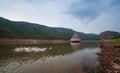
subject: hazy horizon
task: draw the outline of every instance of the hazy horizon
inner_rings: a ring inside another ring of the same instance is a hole
[[[46,26],[55,27],[59,27],[68,28],[72,29],[76,31],[88,33],[94,33],[98,34],[103,31],[105,31],[107,30],[120,32],[120,28],[119,30],[120,24],[120,14],[119,16],[120,10],[120,1],[118,0],[81,0],[38,0],[40,1],[36,0],[0,0],[0,17],[3,17],[10,20],[15,21],[25,21],[27,22],[41,24]]]

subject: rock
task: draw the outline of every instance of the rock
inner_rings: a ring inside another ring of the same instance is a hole
[[[120,66],[115,63],[114,64],[113,68],[119,70],[120,70]]]

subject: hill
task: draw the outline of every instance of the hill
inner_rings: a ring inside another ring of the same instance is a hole
[[[120,34],[119,32],[111,31],[103,31],[105,32],[101,32],[99,35],[100,39],[108,39],[119,38]]]
[[[45,26],[40,24],[25,22],[21,22],[11,21],[2,17],[0,17],[0,38],[14,38],[29,39],[70,39],[75,31],[71,29],[66,28],[52,27]],[[94,40],[98,39],[98,35],[94,34],[87,34],[80,32],[78,32],[79,35],[82,40]]]

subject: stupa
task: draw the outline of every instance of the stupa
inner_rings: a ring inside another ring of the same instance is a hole
[[[76,32],[75,32],[70,40],[72,42],[80,42],[80,38]]]

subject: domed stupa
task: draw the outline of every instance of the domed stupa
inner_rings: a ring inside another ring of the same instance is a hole
[[[80,42],[80,38],[76,32],[75,32],[70,40],[72,42]]]

